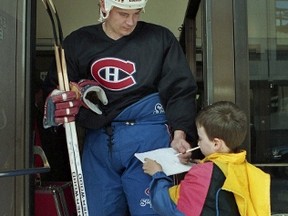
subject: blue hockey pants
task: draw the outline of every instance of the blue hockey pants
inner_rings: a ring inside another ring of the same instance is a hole
[[[96,130],[89,130],[86,136],[84,145],[82,163],[89,213],[90,216],[125,216],[130,215],[134,216],[147,215],[157,215],[152,209],[149,197],[149,184],[152,178],[143,172],[142,168],[142,164],[134,155],[134,153],[147,151],[159,148],[170,146],[171,138],[166,122],[165,112],[160,102],[158,94],[152,94],[125,109],[109,126]]]

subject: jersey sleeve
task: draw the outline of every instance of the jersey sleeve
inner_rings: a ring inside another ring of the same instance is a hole
[[[165,104],[165,109],[168,121],[173,131],[176,130],[182,130],[191,137],[195,141],[197,136],[195,124],[196,108],[196,101],[197,85],[189,66],[183,51],[180,45],[177,40],[174,36],[170,35],[170,39],[167,39],[169,45],[167,48],[163,63],[162,74],[158,89],[161,97]]]

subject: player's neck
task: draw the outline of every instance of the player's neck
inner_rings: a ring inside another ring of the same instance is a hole
[[[102,25],[103,30],[106,35],[110,38],[114,40],[117,40],[121,38],[122,36],[119,35],[114,33],[112,30],[110,30],[106,22],[103,22]]]

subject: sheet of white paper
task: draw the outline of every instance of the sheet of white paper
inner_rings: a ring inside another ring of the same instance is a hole
[[[168,176],[181,173],[186,172],[191,168],[193,164],[191,163],[185,165],[180,162],[178,157],[176,156],[177,152],[172,148],[162,148],[158,149],[142,153],[135,153],[135,157],[137,157],[143,164],[145,158],[149,158],[153,160],[156,160],[162,166],[163,170],[164,173]]]

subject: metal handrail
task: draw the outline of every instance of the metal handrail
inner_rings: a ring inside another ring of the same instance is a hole
[[[0,178],[3,177],[11,177],[23,175],[27,175],[41,173],[49,172],[50,170],[50,166],[44,151],[43,150],[40,146],[35,146],[34,145],[33,150],[34,155],[38,155],[40,156],[43,163],[43,167],[39,167],[23,169],[10,170],[6,171],[7,170],[3,171],[0,170]]]

